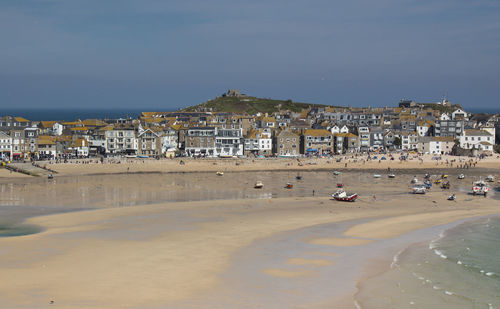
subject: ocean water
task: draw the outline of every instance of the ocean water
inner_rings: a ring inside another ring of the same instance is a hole
[[[84,120],[85,119],[114,119],[131,117],[129,118],[136,118],[144,111],[173,111],[176,109],[169,108],[165,109],[144,107],[144,108],[138,108],[134,109],[126,108],[104,109],[94,108],[96,109],[70,109],[62,108],[58,109],[50,108],[38,108],[26,109],[6,108],[0,109],[0,116],[4,116],[8,115],[13,116],[20,116],[32,121],[52,120],[63,121],[74,121],[78,119]]]
[[[390,270],[367,280],[360,284],[356,299],[358,306],[363,309],[382,308],[474,308],[495,309],[500,307],[500,217],[492,217],[466,222],[444,232],[436,239],[432,241],[413,245],[399,253],[395,258]]]

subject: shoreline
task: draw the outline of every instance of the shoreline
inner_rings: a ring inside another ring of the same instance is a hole
[[[92,176],[73,180],[65,175],[59,182],[37,181],[19,187],[19,194],[33,195],[33,206],[46,203],[39,193],[53,187],[55,191],[46,196],[48,202],[54,195],[67,210],[76,209],[65,205],[80,195],[93,196],[95,192],[84,188],[91,185],[100,191],[101,182],[109,182],[109,201],[99,199],[86,210],[27,218],[26,223],[46,227],[44,232],[18,237],[0,238],[0,244],[8,253],[0,257],[0,275],[14,278],[10,285],[0,282],[0,289],[6,291],[0,303],[6,307],[25,306],[44,309],[48,299],[66,308],[77,308],[83,304],[95,308],[121,308],[125,302],[132,308],[152,308],[166,306],[203,308],[210,295],[228,295],[230,301],[237,301],[233,294],[251,298],[251,290],[263,291],[266,282],[273,282],[275,287],[284,287],[274,294],[262,292],[262,303],[256,303],[255,308],[268,307],[276,297],[286,297],[290,281],[298,285],[319,281],[328,274],[348,266],[352,272],[365,266],[359,263],[350,266],[349,252],[370,256],[370,250],[416,231],[466,218],[500,213],[497,199],[474,198],[461,191],[456,192],[459,203],[445,201],[449,191],[435,190],[424,196],[407,195],[406,177],[392,181],[385,179],[376,180],[364,171],[346,172],[341,179],[320,171],[304,172],[304,180],[291,190],[283,189],[282,184],[293,175],[268,171],[265,192],[247,188],[259,173],[234,171],[222,177],[203,173],[185,175],[179,181],[167,182],[160,176],[134,175],[130,177]],[[334,202],[325,194],[337,180],[356,186],[364,195],[355,203]],[[199,197],[212,198],[220,195],[228,198],[184,202],[162,201],[161,192],[179,189],[180,182],[186,190],[185,199],[201,193]],[[242,274],[258,276],[251,288],[244,288],[228,294],[226,289],[237,286],[231,283],[244,281]],[[318,289],[318,295],[306,308],[325,308],[332,299]],[[117,201],[128,200],[128,193],[139,196],[135,206],[113,207]],[[253,259],[253,268],[241,261],[255,253],[265,259]],[[245,191],[255,193],[272,193],[264,198],[246,197]],[[152,189],[150,193],[141,196],[141,189],[134,193],[129,190],[138,186]],[[336,233],[335,228],[347,222],[356,222]],[[25,298],[34,289],[40,289],[36,297]],[[231,304],[225,307],[214,301],[214,308],[235,308]],[[223,189],[230,186],[232,190],[241,191],[238,196]],[[311,188],[316,188],[318,196],[309,196]],[[343,294],[337,300],[345,304],[347,295]],[[260,248],[257,244],[270,242],[271,246]],[[370,192],[377,192],[378,199],[372,200]],[[246,172],[248,185],[240,181]],[[286,245],[293,251],[279,250]],[[305,249],[299,254],[293,252],[298,248]],[[309,237],[303,233],[315,232]]]

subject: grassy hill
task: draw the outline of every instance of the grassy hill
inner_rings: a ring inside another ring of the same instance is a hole
[[[291,100],[278,100],[252,97],[248,96],[244,97],[218,97],[198,105],[185,108],[180,111],[187,112],[203,112],[207,111],[212,112],[222,112],[245,113],[252,115],[259,112],[264,113],[270,113],[287,110],[298,112],[306,108],[313,107],[324,107],[327,105],[304,103],[294,102]]]

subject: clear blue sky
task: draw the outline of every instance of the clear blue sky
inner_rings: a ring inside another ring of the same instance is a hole
[[[346,1],[318,0],[254,0],[250,1],[222,0],[1,0],[0,5],[0,107],[63,107],[168,109],[196,104],[219,95],[229,88],[237,88],[251,95],[334,105],[373,106],[395,105],[403,96],[424,102],[437,101],[446,93],[450,101],[469,107],[499,107],[500,69],[500,0],[359,0]]]

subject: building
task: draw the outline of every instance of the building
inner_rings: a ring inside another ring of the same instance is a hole
[[[7,133],[0,131],[0,160],[12,160],[12,139]]]
[[[250,154],[267,156],[272,154],[272,134],[269,128],[253,130],[251,130],[247,135],[244,140],[244,151],[246,155]]]
[[[334,153],[338,154],[353,153],[358,152],[359,150],[359,141],[358,136],[352,133],[337,133],[333,136],[334,142]]]
[[[418,150],[418,146],[419,142],[418,138],[418,134],[415,130],[414,132],[402,132],[401,137],[401,148],[404,150]]]
[[[159,133],[155,132],[150,128],[144,130],[140,130],[137,135],[138,145],[138,154],[144,156],[159,156],[162,151],[162,139]]]
[[[434,128],[434,136],[451,136],[457,138],[461,136],[464,130],[464,122],[461,120],[452,120],[448,114],[442,114],[439,118],[435,123]]]
[[[286,157],[295,157],[300,155],[300,135],[296,134],[289,130],[284,129],[275,136],[273,144],[274,148],[274,153],[279,156]]]
[[[309,129],[305,130],[302,136],[302,154],[314,154],[325,155],[333,153],[333,142],[332,135],[329,130],[321,129]]]
[[[455,138],[450,136],[446,137],[429,137],[419,137],[418,151],[423,153],[430,154],[435,154],[439,155],[451,153],[455,143]]]
[[[31,127],[32,122],[22,117],[3,116],[5,117],[0,117],[0,131],[6,132],[10,132],[12,130],[21,130],[26,128]]]
[[[244,140],[243,138],[242,129],[222,129],[216,128],[215,152],[215,156],[223,157],[242,156],[244,153]]]
[[[56,138],[52,136],[48,135],[40,135],[37,142],[38,144],[37,150],[38,154],[37,156],[39,160],[50,159],[55,159],[57,155],[56,140]]]
[[[205,156],[212,157],[216,156],[215,153],[215,143],[216,127],[191,127],[186,130],[184,138],[184,151],[187,156]]]
[[[138,147],[135,132],[135,128],[132,126],[118,126],[106,131],[105,130],[106,148],[106,154],[118,154],[133,155],[137,154]]]
[[[359,127],[358,129],[358,133],[359,141],[360,151],[368,151],[370,147],[370,129],[367,127]]]
[[[486,130],[481,130],[471,129],[469,130],[465,130],[463,135],[460,136],[459,140],[461,148],[466,149],[475,149],[480,151],[489,152],[493,152],[493,148],[495,141],[495,137],[491,133]]]

